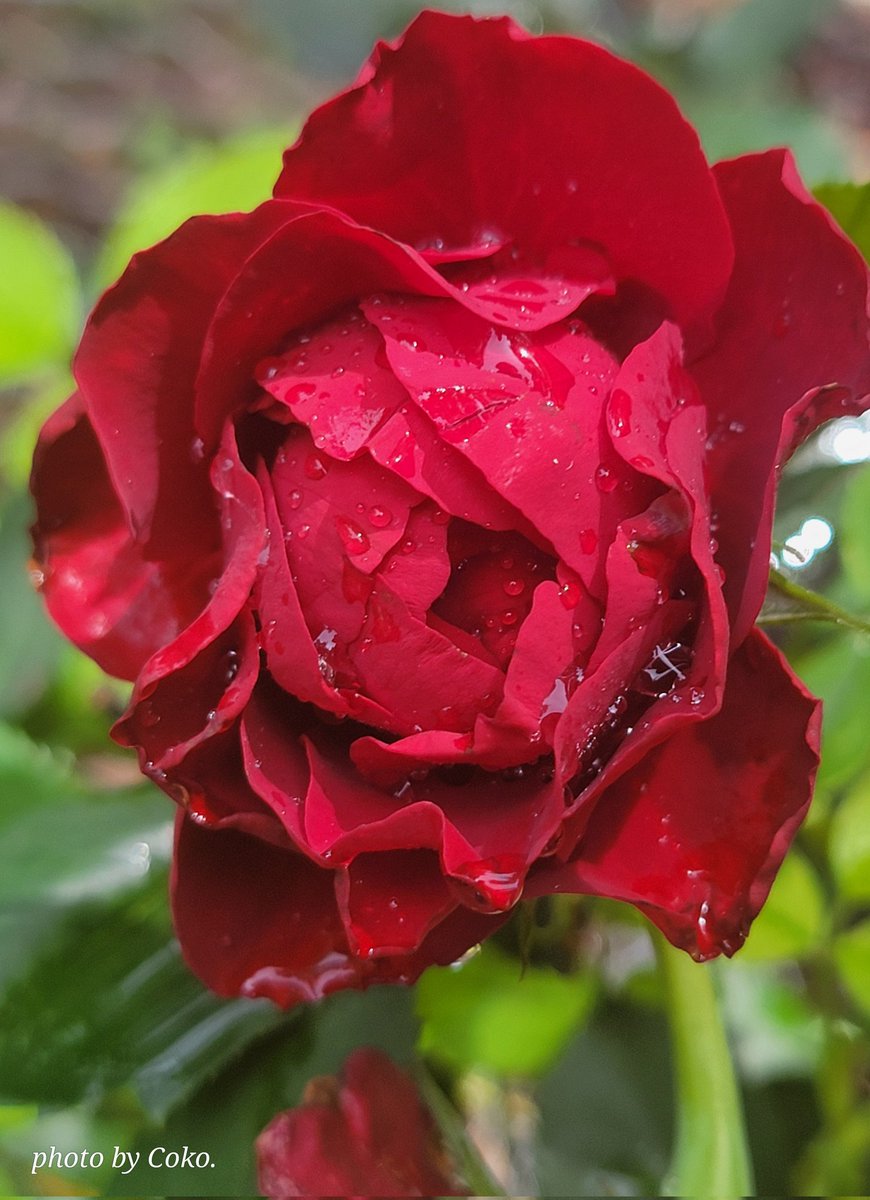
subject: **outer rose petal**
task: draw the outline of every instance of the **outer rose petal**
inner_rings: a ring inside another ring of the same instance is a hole
[[[479,21],[426,11],[393,46],[379,44],[358,85],[321,107],[309,120],[298,143],[287,152],[275,196],[328,204],[421,249],[476,245],[509,236],[523,249],[551,249],[577,238],[603,246],[617,277],[634,277],[661,291],[683,322],[707,316],[724,291],[732,261],[732,246],[721,203],[695,134],[681,116],[670,96],[644,73],[593,45],[569,38],[533,38],[507,19]]]
[[[713,509],[722,513],[719,560],[725,571],[724,591],[731,611],[735,645],[745,635],[759,611],[766,588],[777,470],[797,443],[822,421],[870,406],[870,322],[868,318],[868,272],[862,258],[803,187],[788,151],[772,151],[719,164],[715,169],[735,235],[737,258],[713,350],[691,367],[709,409],[710,449],[708,456]]]
[[[373,1196],[468,1195],[453,1175],[439,1142],[436,1127],[410,1079],[377,1050],[363,1049],[355,1051],[344,1065],[341,1081],[331,1078],[315,1079],[308,1085],[302,1106],[277,1115],[257,1140],[259,1186],[264,1195],[273,1198],[308,1195],[329,1196]]]
[[[75,374],[125,514],[139,540],[148,542],[152,559],[186,553],[203,542],[213,512],[206,463],[194,461],[193,389],[206,331],[217,302],[254,248],[297,211],[294,205],[271,202],[252,213],[193,218],[162,243],[135,256],[119,282],[102,297],[89,320],[75,360]]]
[[[174,920],[184,954],[191,969],[218,995],[267,996],[283,1008],[319,998],[338,989],[394,981],[410,984],[427,966],[450,963],[503,924],[504,916],[483,914],[457,908],[435,927],[414,953],[393,958],[361,959],[351,953],[335,899],[334,872],[320,868],[289,847],[285,849],[231,829],[208,829],[179,812],[171,884]]]
[[[199,554],[162,562],[147,559],[131,533],[107,473],[103,457],[80,397],[76,395],[46,422],[37,448],[31,484],[38,512],[34,534],[37,558],[44,573],[44,595],[52,617],[70,639],[110,673],[132,680],[147,659],[170,641],[195,617],[208,599],[207,584],[220,566],[215,538],[206,536],[197,543]]]
[[[563,867],[545,866],[529,883],[526,894],[545,894],[551,891],[581,891],[629,901],[645,911],[671,941],[703,960],[719,953],[733,954],[741,945],[768,892],[786,850],[807,809],[818,759],[820,705],[795,678],[780,652],[756,629],[731,660],[723,707],[717,717],[678,731],[614,784],[599,799],[573,860]]]

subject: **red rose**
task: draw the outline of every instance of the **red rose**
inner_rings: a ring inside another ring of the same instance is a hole
[[[361,1048],[347,1058],[340,1080],[328,1076],[311,1081],[300,1107],[276,1115],[257,1140],[259,1188],[264,1195],[272,1198],[307,1195],[324,1196],[408,1196],[469,1195],[468,1190],[458,1183],[448,1163],[434,1123],[410,1079],[379,1051]]]
[[[519,897],[564,890],[624,898],[646,911],[671,940],[702,958],[738,948],[808,804],[817,757],[818,707],[754,623],[765,593],[776,473],[792,446],[825,418],[863,408],[870,385],[865,264],[804,188],[786,151],[747,156],[711,169],[670,97],[641,71],[571,37],[531,37],[509,22],[423,13],[396,46],[379,46],[356,85],[317,111],[287,156],[274,198],[251,213],[197,218],[135,260],[91,316],[75,363],[79,392],[46,426],[36,458],[37,542],[50,611],[69,636],[110,671],[136,680],[131,706],[115,732],[179,806],[173,888],[177,929],[190,965],[220,994],[268,995],[282,1004],[380,980],[413,980],[427,964],[448,962],[499,926]]]

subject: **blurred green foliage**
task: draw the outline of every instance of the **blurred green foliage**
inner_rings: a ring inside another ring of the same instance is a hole
[[[129,759],[112,750],[106,734],[128,691],[61,642],[27,580],[29,506],[23,486],[38,425],[70,388],[69,359],[81,324],[81,294],[111,283],[132,255],[196,212],[251,207],[267,196],[298,114],[289,114],[286,127],[257,129],[216,144],[198,143],[135,178],[81,283],[69,252],[50,228],[12,204],[0,204],[0,387],[6,388],[0,447],[0,945],[0,1191],[19,1194],[215,1194],[253,1194],[253,1139],[278,1109],[297,1103],[310,1077],[335,1071],[358,1044],[378,1044],[402,1063],[428,1059],[441,1088],[445,1123],[460,1121],[449,1102],[461,1104],[472,1126],[482,1119],[470,1081],[483,1077],[501,1100],[505,1154],[529,1158],[540,1194],[648,1194],[656,1192],[670,1152],[673,1118],[667,1037],[648,936],[636,915],[617,906],[574,900],[545,912],[529,948],[510,930],[462,965],[428,971],[414,992],[393,988],[341,995],[286,1017],[265,1002],[222,1001],[206,992],[184,967],[169,924],[165,875],[171,837],[169,805],[159,792],[135,782]],[[857,1194],[870,1187],[870,950],[870,741],[867,736],[870,655],[867,639],[815,626],[791,630],[782,640],[802,678],[826,701],[824,753],[814,810],[739,958],[716,969],[744,1087],[759,1193]],[[651,27],[613,19],[617,6],[585,1],[570,11],[674,88],[713,158],[788,140],[810,181],[843,176],[843,157],[827,123],[796,94],[786,66],[826,11],[824,0],[753,0],[668,42]],[[808,514],[830,520],[836,537],[807,575],[810,584],[858,612],[870,610],[870,467],[826,464],[785,474],[777,534],[785,540]],[[140,1168],[122,1178],[112,1168],[31,1174],[31,1153],[52,1144],[69,1148],[145,1150],[157,1144],[206,1148],[216,1163],[207,1178]],[[381,1],[338,7],[346,19],[328,29],[333,68],[355,61],[377,34],[398,31],[415,6]],[[250,7],[268,37],[317,63],[316,28],[324,47],[324,11],[263,1]],[[870,245],[870,188],[837,181],[818,193],[866,254]],[[541,4],[546,24],[565,28],[570,5]],[[514,1127],[517,1094],[534,1110],[533,1129]]]

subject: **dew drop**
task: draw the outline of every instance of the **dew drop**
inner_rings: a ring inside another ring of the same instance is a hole
[[[630,420],[631,416],[631,398],[628,393],[618,388],[611,393],[609,404],[609,416],[610,430],[613,436],[618,438],[627,435],[631,430]]]
[[[603,464],[600,464],[596,470],[595,475],[595,483],[599,491],[606,494],[612,492],[618,485],[618,479],[612,470]]]
[[[578,583],[572,582],[567,582],[561,586],[559,593],[560,599],[565,608],[570,610],[575,608],[581,599],[581,589]]]
[[[368,509],[368,519],[375,528],[382,529],[390,525],[393,515],[389,509],[379,505],[375,505]]]
[[[583,554],[588,555],[594,554],[598,545],[598,537],[595,531],[591,529],[585,529],[580,532],[579,537],[580,547]]]
[[[328,469],[321,457],[315,454],[309,454],[306,458],[304,466],[305,473],[311,480],[318,480],[322,478],[326,475]]]
[[[353,556],[358,556],[367,552],[370,548],[370,541],[364,530],[349,518],[343,517],[335,517],[335,524],[346,553]]]
[[[525,582],[520,579],[511,579],[504,582],[503,589],[508,596],[517,596],[523,593],[525,589]]]

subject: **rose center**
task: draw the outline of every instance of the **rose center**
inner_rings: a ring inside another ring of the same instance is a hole
[[[435,615],[474,636],[502,668],[507,664],[515,647],[519,630],[531,610],[535,589],[542,581],[555,579],[555,560],[521,535],[514,533],[492,533],[455,520],[451,526],[448,547],[452,568],[447,586],[431,608]]]

